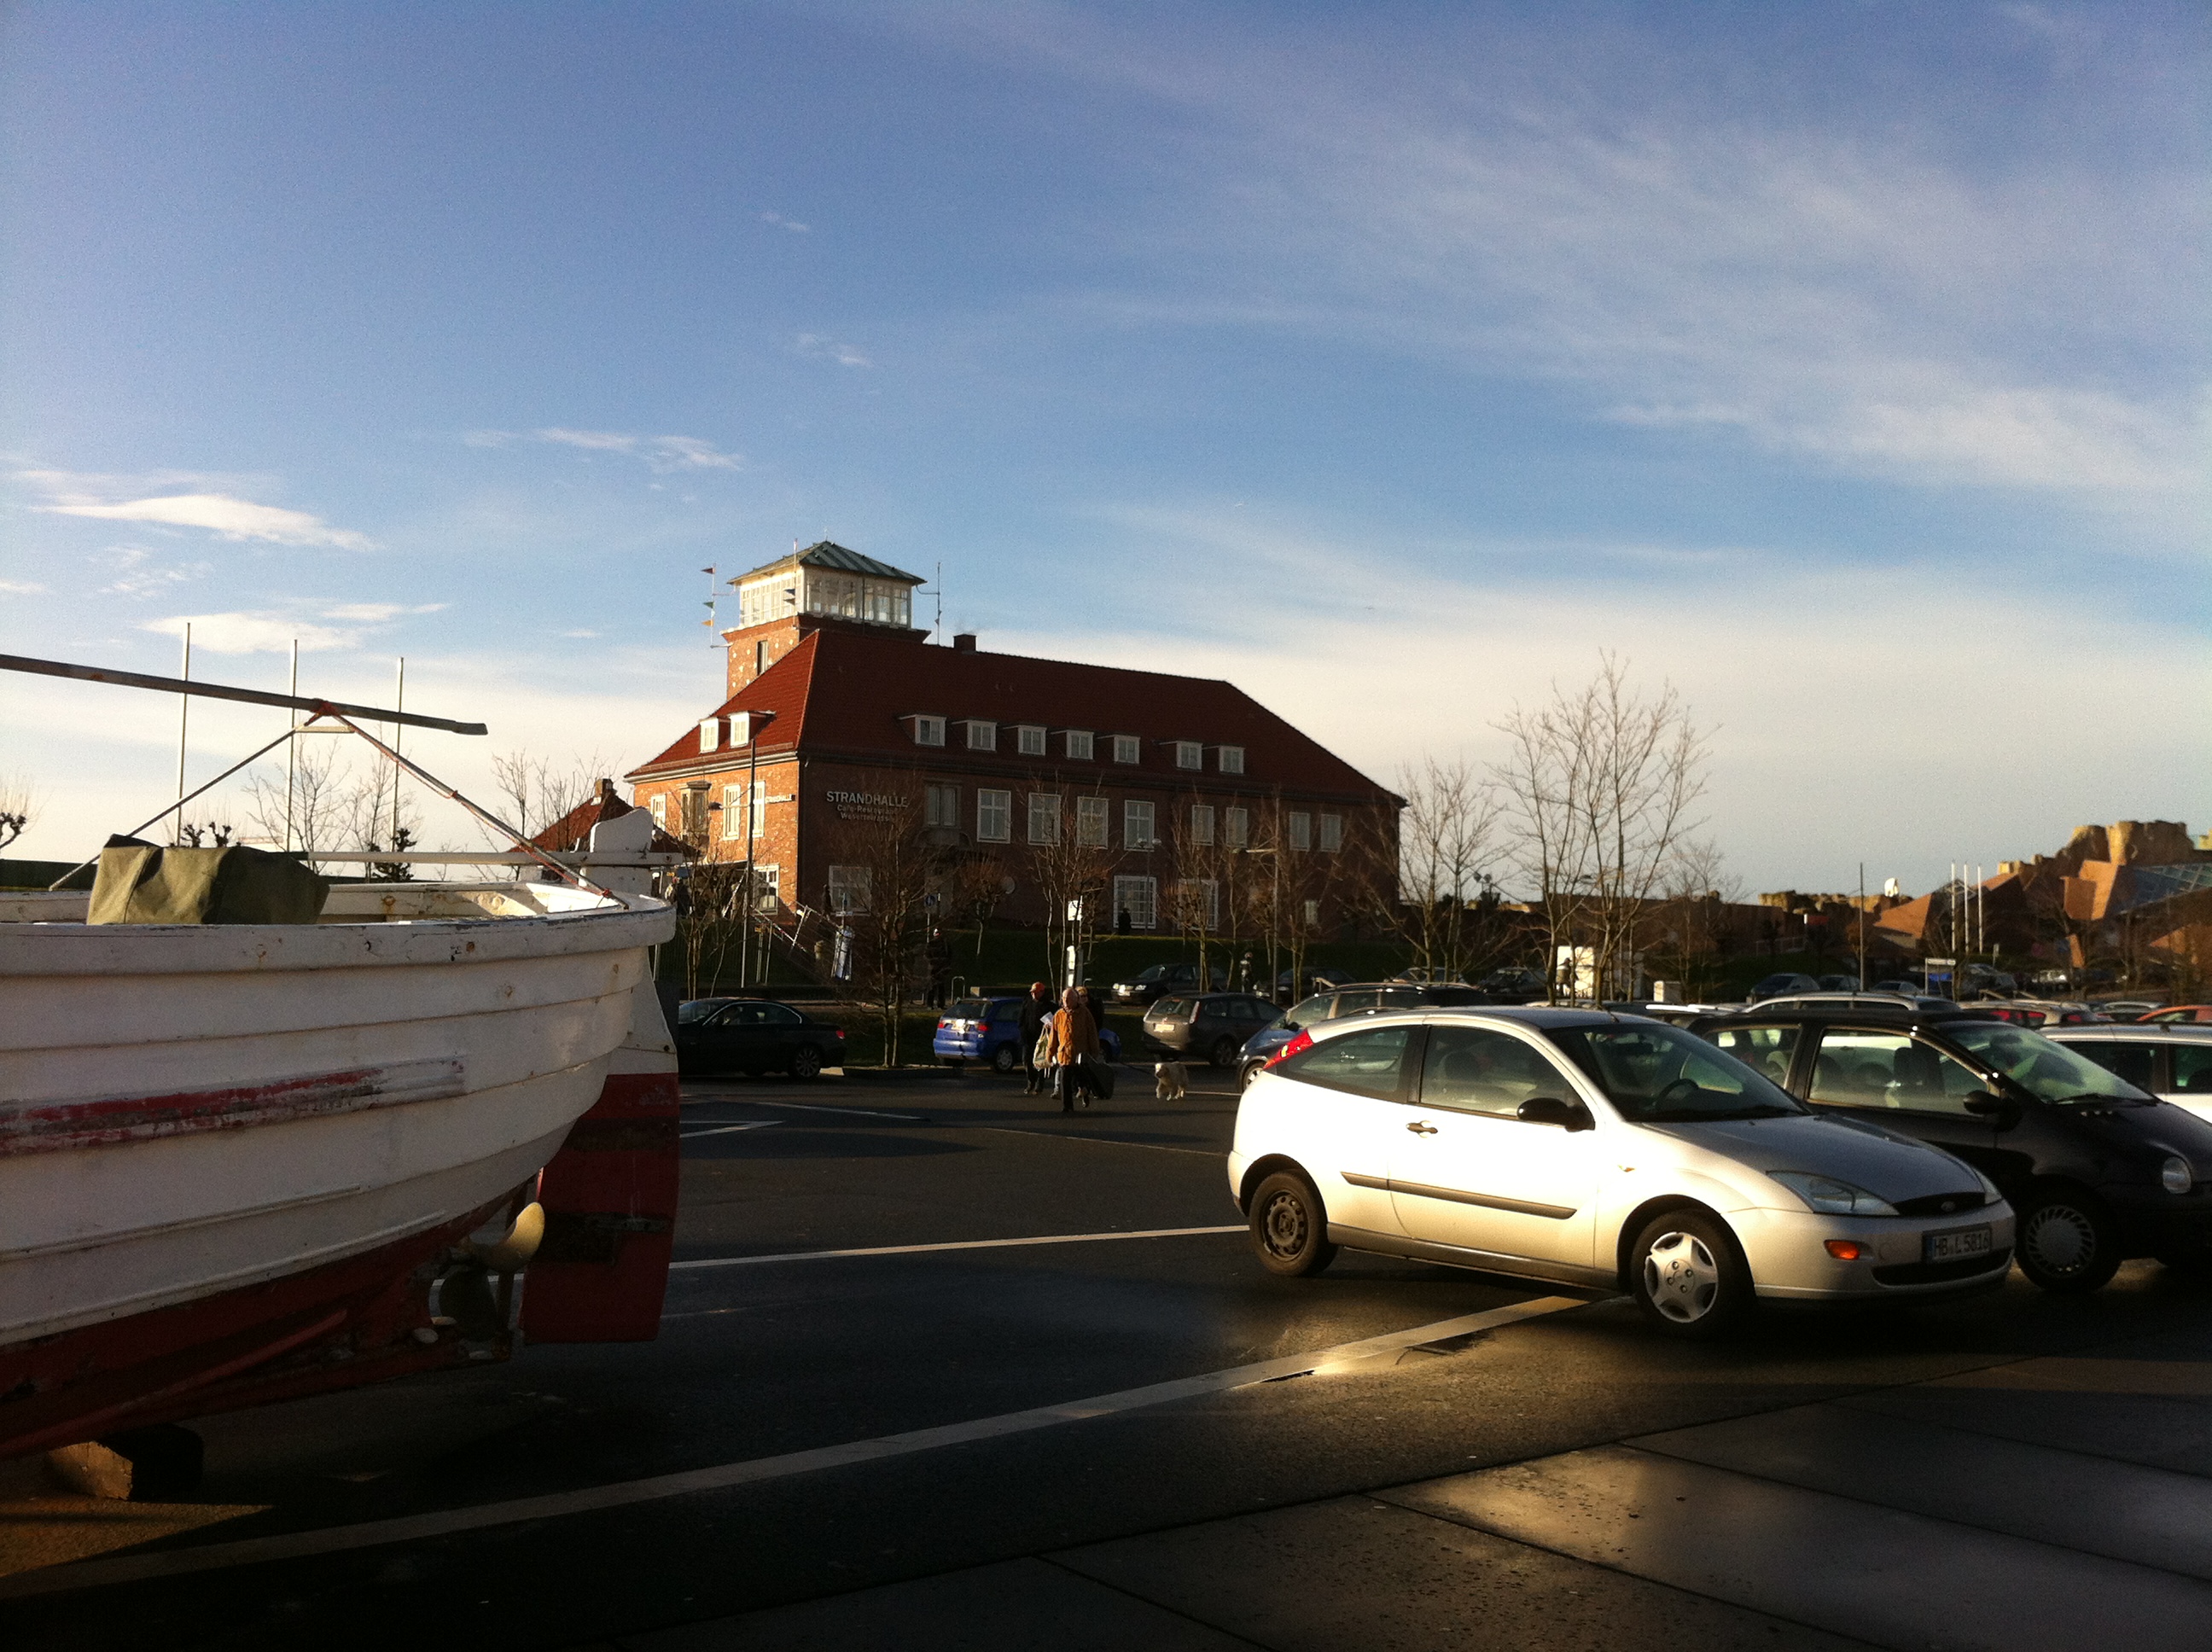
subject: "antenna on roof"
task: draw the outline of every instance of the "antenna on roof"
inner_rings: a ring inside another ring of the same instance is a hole
[[[941,639],[943,622],[942,580],[942,563],[940,559],[934,564],[935,573],[934,581],[935,612],[933,637]]]
[[[710,629],[710,638],[716,627],[717,615],[715,582],[716,568],[709,565],[702,570],[708,578],[708,596],[704,604],[709,611],[708,616],[700,623]],[[710,641],[710,647],[719,647],[719,643]]]

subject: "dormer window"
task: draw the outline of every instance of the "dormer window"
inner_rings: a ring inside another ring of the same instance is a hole
[[[1219,772],[1229,774],[1243,774],[1245,771],[1245,750],[1241,745],[1224,745],[1218,747],[1218,759]]]
[[[944,747],[946,738],[946,720],[941,716],[916,714],[911,718],[915,743],[920,746]]]
[[[1046,752],[1046,729],[1040,726],[1016,726],[1018,754],[1024,756],[1043,756]]]
[[[1178,769],[1198,770],[1203,768],[1203,747],[1200,742],[1178,740],[1171,743],[1175,765]]]
[[[997,745],[997,725],[994,722],[971,719],[966,721],[966,744],[969,750],[995,751]]]
[[[699,726],[699,750],[702,756],[719,750],[723,741],[723,720],[719,717],[710,717],[702,720]]]
[[[1065,756],[1070,759],[1091,760],[1094,755],[1094,734],[1088,731],[1068,730],[1065,733]]]
[[[1112,737],[1112,761],[1118,764],[1134,765],[1140,762],[1140,741],[1139,736],[1117,734]]]

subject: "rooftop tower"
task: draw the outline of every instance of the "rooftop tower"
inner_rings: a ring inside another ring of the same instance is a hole
[[[722,634],[727,647],[727,695],[733,695],[768,669],[811,630],[850,626],[902,634],[918,643],[927,633],[913,625],[912,593],[924,579],[824,539],[729,580],[738,598],[738,623]]]

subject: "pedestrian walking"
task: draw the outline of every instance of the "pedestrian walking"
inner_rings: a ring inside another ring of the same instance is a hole
[[[940,928],[932,928],[926,944],[925,951],[928,984],[927,1002],[929,1008],[941,1010],[947,1005],[952,963],[951,946]]]
[[[1018,1026],[1026,1094],[1039,1095],[1045,1083],[1044,1070],[1040,1065],[1038,1044],[1053,1011],[1049,989],[1045,982],[1035,981],[1020,1010]]]
[[[1048,1058],[1054,1073],[1054,1087],[1064,1113],[1073,1113],[1079,1105],[1088,1108],[1091,1100],[1085,1063],[1099,1061],[1103,1057],[1096,1022],[1085,1001],[1085,995],[1080,987],[1070,987],[1062,995],[1062,1006],[1051,1018]]]

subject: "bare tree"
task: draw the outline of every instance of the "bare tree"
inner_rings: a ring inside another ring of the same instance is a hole
[[[1726,931],[1726,907],[1741,896],[1741,883],[1727,870],[1724,855],[1714,840],[1704,839],[1681,841],[1671,853],[1662,883],[1662,899],[1648,917],[1644,933],[1647,951],[1663,961],[1673,978],[1683,982],[1692,1000],[1699,998],[1705,967],[1721,951]]]
[[[866,777],[854,789],[866,799],[828,830],[825,840],[840,922],[848,929],[852,975],[880,1016],[885,1066],[898,1066],[903,1011],[915,955],[927,928],[927,900],[942,872],[939,852],[925,841],[917,775],[896,774]]]
[[[1632,966],[1639,915],[1659,884],[1675,845],[1698,823],[1689,814],[1703,791],[1708,738],[1670,683],[1647,698],[1630,685],[1626,662],[1607,653],[1594,678],[1577,693],[1554,689],[1551,701],[1533,710],[1519,708],[1498,726],[1508,738],[1509,753],[1494,773],[1510,803],[1516,862],[1535,883],[1555,963],[1567,948],[1589,947],[1593,989],[1599,997],[1621,987]]]
[[[495,755],[491,762],[495,784],[507,820],[526,837],[536,837],[562,821],[598,794],[599,779],[612,767],[600,754],[563,762],[525,750]],[[698,823],[699,847],[704,849],[704,818]],[[576,843],[556,845],[556,849],[583,847]],[[496,847],[512,847],[501,841]]]
[[[1503,809],[1497,786],[1462,759],[1443,762],[1431,757],[1401,769],[1395,782],[1405,800],[1395,849],[1387,835],[1363,831],[1352,845],[1348,878],[1378,922],[1406,945],[1414,963],[1438,976],[1470,975],[1487,964],[1500,945],[1495,866],[1503,853]]]
[[[38,811],[35,793],[28,779],[19,774],[0,774],[0,848],[4,848],[19,838],[35,817]]]
[[[1099,793],[1042,787],[1042,794],[1057,798],[1056,826],[1042,842],[1031,835],[1031,864],[1045,911],[1046,978],[1066,986],[1066,948],[1080,948],[1106,908],[1110,875],[1118,858],[1105,840],[1111,829],[1103,815],[1094,816],[1098,826],[1086,842],[1082,805],[1086,797],[1103,803]]]
[[[739,862],[699,860],[690,865],[681,883],[678,936],[684,971],[686,997],[696,999],[712,992],[719,983],[731,947],[742,932],[746,919],[744,889],[745,867]]]

